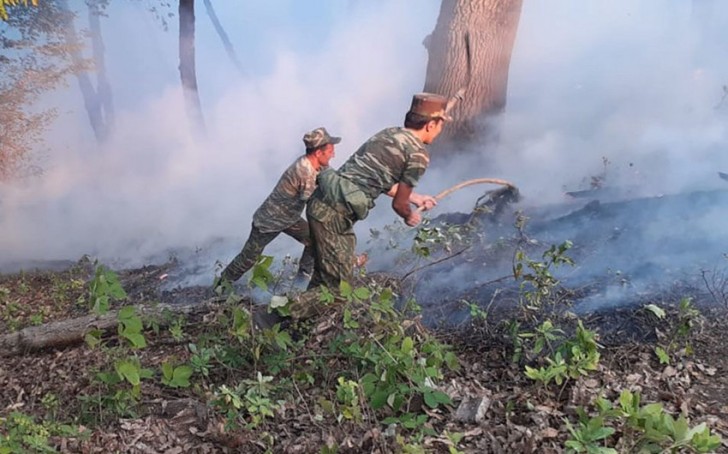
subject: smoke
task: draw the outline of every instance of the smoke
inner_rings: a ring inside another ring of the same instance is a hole
[[[47,96],[43,105],[60,107],[61,116],[47,138],[51,148],[42,178],[2,187],[0,225],[0,260],[4,265],[34,260],[76,259],[85,253],[120,266],[133,266],[167,259],[169,254],[189,254],[189,258],[206,263],[203,280],[211,279],[215,260],[226,262],[239,251],[248,233],[253,212],[272,189],[283,170],[303,152],[302,134],[321,125],[344,138],[332,163],[338,166],[367,136],[384,127],[400,123],[412,93],[421,90],[427,53],[420,41],[434,25],[437,4],[422,4],[415,15],[408,5],[370,2],[349,5],[333,2],[302,6],[299,2],[283,1],[245,6],[218,2],[218,12],[248,73],[242,77],[228,59],[204,11],[197,11],[197,74],[208,133],[206,141],[196,142],[191,136],[177,76],[176,24],[170,21],[167,33],[141,3],[112,4],[102,25],[110,80],[118,109],[113,140],[100,150],[94,143],[74,80],[67,89]],[[275,241],[266,252],[276,255],[288,251],[297,256],[300,246],[285,239]]]
[[[449,163],[435,180],[455,174],[471,177],[491,176],[509,179],[519,186],[527,198],[538,195],[533,204],[562,202],[564,190],[588,189],[591,177],[604,172],[603,158],[607,158],[606,185],[639,185],[645,195],[714,188],[723,184],[716,177],[716,170],[728,167],[726,116],[728,112],[728,102],[721,102],[728,79],[727,41],[728,5],[721,2],[649,1],[644,2],[612,1],[581,2],[565,1],[524,3],[510,69],[506,113],[488,124],[498,128],[498,143],[477,143],[476,155],[489,154],[488,160],[477,158],[462,165],[456,162]],[[693,13],[692,4],[713,8],[706,17]],[[467,209],[467,203],[456,206]]]
[[[278,2],[216,2],[217,11],[246,70],[242,77],[232,65],[201,6],[197,12],[197,73],[209,138],[199,143],[191,137],[179,87],[175,18],[166,32],[140,2],[113,3],[102,22],[109,75],[117,107],[117,125],[112,141],[100,150],[94,144],[75,82],[44,99],[44,105],[60,107],[61,116],[47,138],[51,148],[42,178],[0,187],[0,265],[33,260],[74,260],[86,253],[122,267],[162,261],[173,255],[188,263],[193,276],[186,284],[210,281],[217,261],[225,263],[238,252],[248,234],[252,215],[284,170],[303,150],[301,138],[306,131],[322,125],[343,138],[332,163],[337,168],[367,137],[387,126],[400,125],[411,96],[423,87],[427,55],[421,40],[434,29],[440,1],[418,2],[416,7],[404,2]],[[511,63],[507,112],[487,124],[498,128],[498,142],[482,139],[471,158],[432,155],[433,165],[416,190],[433,194],[466,178],[495,177],[510,180],[520,188],[526,208],[565,202],[565,190],[588,189],[592,176],[605,174],[604,185],[637,187],[631,195],[656,195],[722,188],[715,171],[728,169],[726,118],[728,102],[722,103],[722,86],[728,82],[724,24],[728,6],[714,1],[711,15],[694,15],[689,2],[677,0],[640,2],[563,0],[547,2],[525,2]],[[384,196],[367,220],[356,226],[363,250],[371,228],[379,228],[397,219]],[[443,201],[434,213],[470,209],[481,191],[473,186]],[[271,243],[266,254],[299,256],[300,246],[285,237]],[[665,231],[658,224],[650,232]]]

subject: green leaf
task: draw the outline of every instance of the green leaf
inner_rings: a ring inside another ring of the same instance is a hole
[[[135,316],[131,318],[126,319],[121,322],[124,326],[124,331],[131,333],[139,333],[143,330],[143,325],[141,319]]]
[[[135,310],[134,306],[125,306],[119,310],[117,318],[120,320],[126,321],[128,319],[132,318],[135,314]]]
[[[386,390],[380,389],[376,389],[378,390],[374,391],[370,398],[370,403],[373,409],[379,409],[384,407],[387,403],[388,398],[389,394]]]
[[[449,404],[452,402],[450,397],[445,393],[441,391],[437,390],[435,390],[432,394],[438,404]]]
[[[370,298],[371,294],[370,290],[366,287],[357,287],[359,288],[355,289],[353,294],[355,298],[359,299],[360,300],[365,300]]]
[[[646,309],[653,313],[658,319],[662,319],[666,317],[666,313],[663,309],[658,306],[654,304],[649,304],[645,306],[645,310]]]
[[[85,334],[84,339],[85,342],[89,347],[94,348],[101,343],[101,336],[102,334],[100,330],[96,329],[92,330]]]
[[[122,336],[128,339],[134,348],[143,348],[147,346],[145,338],[142,334],[134,333],[129,333],[127,334],[122,334]]]
[[[436,398],[432,392],[424,392],[423,395],[425,403],[431,408],[435,408],[439,405]]]
[[[655,346],[655,352],[657,356],[660,363],[660,364],[664,364],[666,365],[670,363],[670,357],[668,353],[661,347],[657,346],[656,348]]]
[[[610,427],[599,427],[599,428],[592,432],[592,434],[591,438],[595,441],[604,439],[612,435],[615,431],[615,429]]]
[[[347,299],[351,297],[353,291],[351,285],[347,282],[342,280],[340,283],[339,289],[341,296]]]
[[[408,336],[404,338],[402,342],[401,349],[402,353],[407,354],[408,354],[413,351],[414,346],[414,342],[412,338]]]
[[[174,369],[173,377],[170,383],[172,387],[183,387],[185,388],[190,386],[190,382],[189,380],[192,375],[193,371],[191,367],[186,365],[182,365]]]
[[[127,381],[131,384],[135,386],[140,384],[140,370],[139,366],[129,361],[123,360],[116,363],[115,368],[116,372]]]
[[[172,379],[174,370],[174,368],[173,364],[169,362],[164,362],[161,367],[163,375],[163,378],[168,381]]]

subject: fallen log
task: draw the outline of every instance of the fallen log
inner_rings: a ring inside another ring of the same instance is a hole
[[[76,344],[82,342],[86,334],[93,330],[107,331],[118,326],[118,311],[114,310],[102,315],[89,315],[77,318],[57,321],[38,326],[33,326],[25,328],[16,332],[0,336],[0,357],[7,357],[50,348],[58,348]],[[161,304],[150,306],[136,306],[137,312],[141,317],[157,317],[162,327],[165,322],[163,315],[167,314],[193,316],[206,313],[218,306],[216,298],[199,303],[180,305]]]

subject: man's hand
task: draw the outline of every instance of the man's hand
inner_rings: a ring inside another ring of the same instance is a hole
[[[405,222],[408,226],[413,227],[419,224],[421,220],[421,216],[419,212],[414,210],[410,212],[410,214],[405,220]]]
[[[437,200],[433,197],[429,195],[418,194],[413,192],[410,196],[409,201],[413,204],[417,206],[422,211],[427,211],[432,209],[437,204]]]

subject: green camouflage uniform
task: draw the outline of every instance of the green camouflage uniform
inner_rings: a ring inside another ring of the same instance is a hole
[[[389,192],[396,183],[402,183],[415,187],[429,164],[429,156],[423,142],[411,132],[399,126],[380,131],[361,146],[337,171],[329,170],[320,174],[317,188],[308,203],[307,212],[315,259],[314,272],[309,285],[309,290],[322,284],[337,289],[341,280],[351,281],[353,276],[353,264],[355,255],[356,239],[353,229],[354,222],[365,218],[378,195]]]
[[[283,232],[305,245],[299,264],[299,272],[310,274],[313,267],[313,251],[311,246],[308,223],[300,216],[307,202],[316,187],[316,177],[318,173],[306,156],[302,156],[293,163],[283,174],[272,192],[254,214],[250,235],[242,250],[222,272],[221,278],[231,282],[238,280],[243,274],[253,267],[267,245]]]

